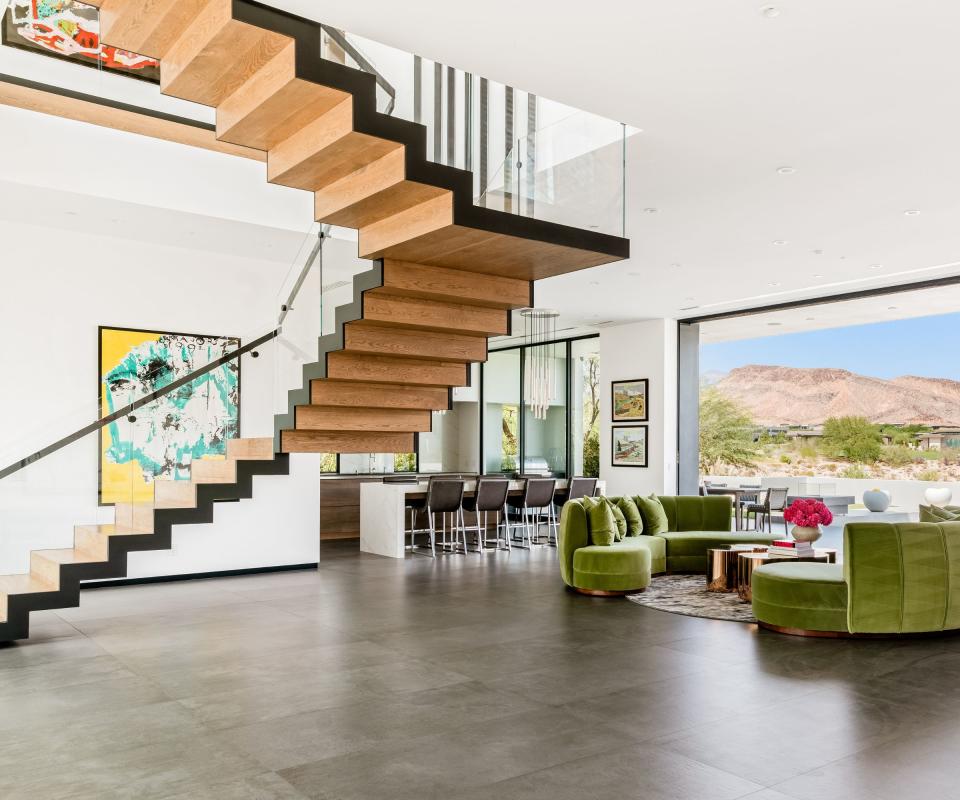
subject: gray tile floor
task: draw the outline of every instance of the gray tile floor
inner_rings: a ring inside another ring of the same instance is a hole
[[[95,798],[217,798],[253,800],[388,798],[516,798],[830,800],[960,799],[960,639],[840,642],[782,637],[735,623],[691,619],[643,608],[622,600],[600,600],[569,594],[560,585],[553,550],[396,561],[357,554],[354,545],[325,547],[320,571],[85,591],[80,608],[36,615],[31,641],[0,649],[0,798],[40,800]]]

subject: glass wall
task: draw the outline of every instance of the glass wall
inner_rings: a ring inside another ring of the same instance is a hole
[[[562,478],[581,475],[599,476],[599,337],[594,336],[582,339],[558,341],[550,344],[493,351],[483,369],[482,465],[484,473],[539,473]],[[532,402],[535,380],[544,381],[543,361],[543,356],[553,369],[547,371],[546,392],[549,397],[548,407],[538,412]],[[539,360],[540,368],[534,369]]]
[[[572,474],[578,476],[599,477],[599,419],[600,411],[599,380],[599,337],[571,342],[570,366],[571,380],[571,440],[570,445]]]
[[[523,473],[549,475],[561,478],[567,475],[567,342],[560,342],[523,349],[524,398],[522,423],[523,437]],[[544,392],[549,404],[547,408],[537,408],[532,402],[538,390]]]
[[[487,474],[502,473],[512,474],[519,470],[520,442],[521,370],[521,350],[520,348],[490,353],[483,370],[483,472]]]

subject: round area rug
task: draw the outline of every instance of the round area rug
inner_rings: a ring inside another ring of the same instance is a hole
[[[636,604],[662,611],[696,617],[747,623],[756,623],[751,604],[740,601],[736,592],[730,593],[715,593],[706,591],[704,575],[665,575],[653,578],[651,583],[644,592],[628,596],[628,600]]]

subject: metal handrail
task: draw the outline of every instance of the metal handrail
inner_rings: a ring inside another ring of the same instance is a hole
[[[278,336],[279,328],[269,332],[249,343],[172,382],[166,386],[139,399],[83,427],[1,470],[0,479],[3,479],[48,456],[91,433],[96,431],[121,418],[129,415],[138,409],[176,390],[203,375],[252,351]]]
[[[321,23],[320,28],[359,65],[360,69],[373,75],[377,83],[386,93],[390,99],[385,111],[386,115],[392,115],[396,101],[396,90],[376,68],[347,38],[344,32]]]

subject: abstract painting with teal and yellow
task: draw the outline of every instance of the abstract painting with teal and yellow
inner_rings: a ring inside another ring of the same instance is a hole
[[[190,480],[192,461],[225,456],[227,440],[239,436],[240,390],[239,359],[217,367],[134,411],[132,422],[126,415],[101,429],[100,454],[100,501],[104,504],[147,501],[153,499],[153,482],[158,479]],[[100,412],[103,417],[163,388],[240,347],[238,338],[184,334],[101,327],[99,357]]]

